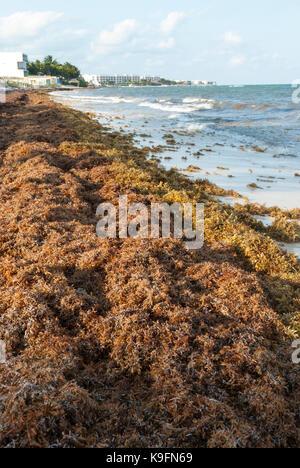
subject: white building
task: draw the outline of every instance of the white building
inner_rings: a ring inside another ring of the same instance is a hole
[[[99,83],[104,84],[109,84],[120,85],[128,83],[139,82],[140,82],[140,76],[136,75],[98,75],[98,79]]]
[[[27,76],[23,78],[18,80],[19,82],[23,84],[31,87],[35,87],[39,88],[40,87],[45,87],[58,86],[62,83],[59,77],[51,76]]]
[[[5,78],[23,78],[28,75],[27,67],[28,61],[28,56],[20,52],[0,52],[0,77]]]
[[[84,80],[89,84],[93,85],[94,86],[99,86],[100,84],[98,80],[98,76],[96,75],[85,74],[83,75],[82,75]]]
[[[158,76],[143,76],[142,75],[141,80],[149,82],[159,82],[161,78]]]
[[[134,83],[138,82],[138,84],[141,80],[140,76],[136,75],[106,75],[102,74],[104,75],[83,75],[83,77],[87,82],[92,84],[96,86],[99,86],[108,84],[119,85],[123,85],[129,83]]]

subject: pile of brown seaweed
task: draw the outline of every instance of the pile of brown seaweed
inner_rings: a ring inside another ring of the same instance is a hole
[[[0,447],[299,447],[299,368],[291,363],[291,344],[298,325],[289,334],[279,314],[281,309],[292,317],[293,323],[299,324],[299,265],[294,258],[280,251],[275,242],[251,216],[243,211],[222,207],[212,200],[211,194],[223,191],[205,181],[191,182],[178,172],[161,170],[156,162],[147,160],[145,151],[134,148],[129,138],[116,133],[108,133],[95,121],[83,114],[52,103],[47,96],[30,92],[11,95],[7,104],[0,107],[0,339],[6,342],[8,363],[0,366]],[[104,201],[115,202],[120,193],[127,193],[130,201],[173,200],[201,200],[207,202],[207,243],[200,252],[187,251],[180,240],[99,240],[95,234],[97,204]]]

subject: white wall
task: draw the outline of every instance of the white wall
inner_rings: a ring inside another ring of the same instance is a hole
[[[5,52],[0,54],[0,77],[21,78],[25,76],[27,71],[26,64],[27,66],[27,56],[20,52]],[[24,68],[22,69],[18,67],[18,63],[24,63]]]

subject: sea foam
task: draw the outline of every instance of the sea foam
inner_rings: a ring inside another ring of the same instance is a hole
[[[138,105],[141,107],[148,107],[156,110],[160,110],[164,112],[179,113],[192,113],[201,110],[209,110],[213,108],[213,105],[209,103],[200,103],[192,105],[192,104],[188,105],[172,104],[164,104],[156,102],[152,102],[144,101],[146,102],[142,102]]]

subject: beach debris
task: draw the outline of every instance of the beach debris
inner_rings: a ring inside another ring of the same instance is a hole
[[[292,235],[283,221],[270,232],[253,218],[252,213],[271,214],[273,209],[258,205],[222,204],[215,197],[238,196],[202,178],[195,180],[172,169],[167,171],[148,161],[149,153],[134,146],[132,137],[115,131],[106,132],[100,124],[82,113],[55,105],[45,94],[28,92],[28,103],[21,105],[12,94],[1,117],[0,147],[1,151],[0,179],[0,339],[6,343],[7,365],[0,365],[1,402],[0,407],[0,446],[19,448],[165,447],[174,448],[299,448],[299,369],[291,361],[291,344],[299,335],[299,260],[284,250],[273,237],[282,230]],[[104,200],[115,205],[121,192],[127,193],[131,203],[187,203],[202,200],[205,204],[206,241],[203,248],[196,252],[187,251],[182,239],[101,239],[96,236],[96,206]],[[273,206],[276,216],[300,219],[300,209],[285,213]]]
[[[266,152],[266,149],[264,149],[258,146],[254,146],[252,147],[253,151],[260,153],[262,153]]]
[[[189,173],[196,172],[200,172],[202,169],[197,166],[191,165],[183,171],[187,172],[191,172]]]
[[[251,183],[246,186],[253,189],[262,189],[264,188],[260,187],[255,183]]]

